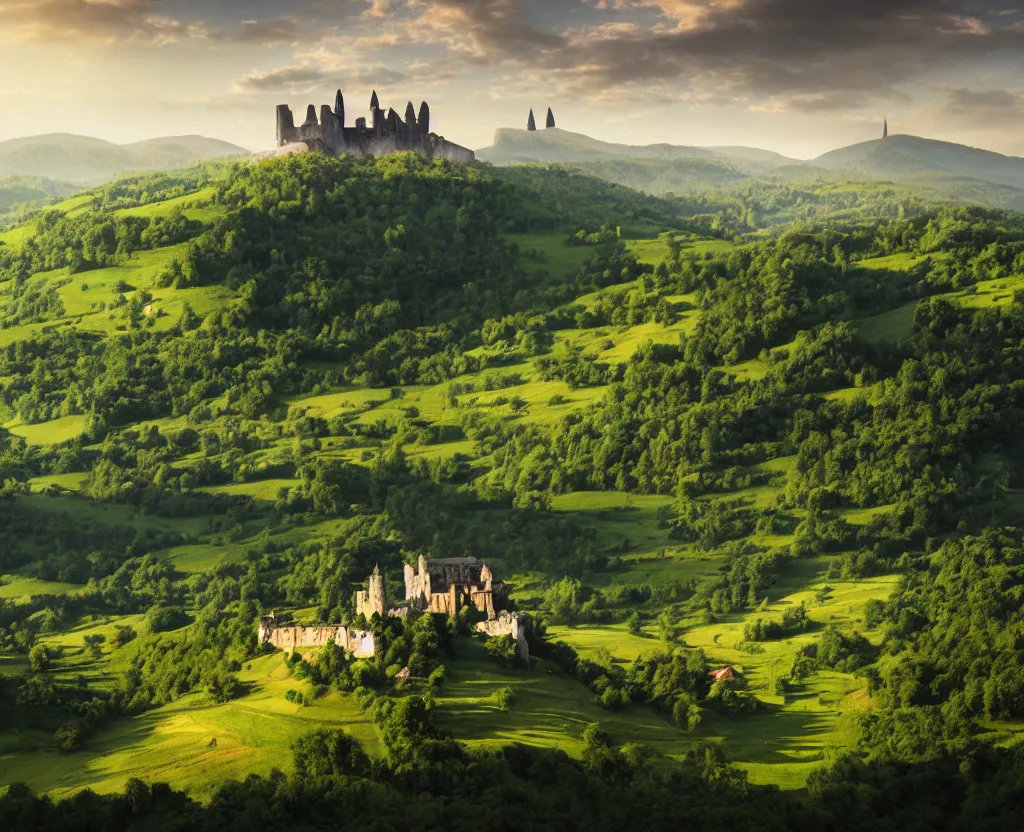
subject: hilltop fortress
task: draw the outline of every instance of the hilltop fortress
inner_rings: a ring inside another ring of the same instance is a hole
[[[412,102],[408,102],[404,120],[394,109],[382,110],[376,91],[371,98],[368,119],[364,117],[357,118],[353,127],[346,126],[346,113],[343,93],[339,88],[333,111],[328,104],[321,106],[319,120],[315,105],[308,105],[305,121],[297,127],[289,105],[278,105],[277,110],[277,147],[316,150],[334,155],[346,154],[380,156],[409,151],[418,153],[429,158],[440,158],[466,163],[476,161],[473,151],[450,142],[430,132],[430,110],[426,101],[421,104],[418,117]]]
[[[499,612],[507,599],[505,583],[495,579],[488,565],[472,557],[427,560],[421,556],[415,569],[406,563],[404,570],[406,599],[394,605],[389,603],[384,576],[378,566],[369,577],[368,590],[356,591],[353,601],[356,615],[370,621],[375,617],[407,617],[429,613],[444,614],[454,618],[467,606],[488,617],[476,624],[476,631],[489,637],[509,635],[515,642],[519,657],[529,665],[529,650],[526,637],[527,619],[517,613]],[[320,647],[332,641],[359,658],[372,657],[376,651],[373,632],[345,626],[282,626],[272,613],[261,619],[258,636],[260,642],[289,652],[299,648]]]

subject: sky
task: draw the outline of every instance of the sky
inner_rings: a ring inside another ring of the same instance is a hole
[[[470,0],[0,0],[0,46],[6,71],[0,74],[0,140],[52,132],[79,133],[122,143],[163,135],[203,134],[259,151],[274,146],[274,105],[288,103],[301,119],[307,104],[333,103],[336,89],[343,88],[350,120],[361,114],[375,89],[384,107],[429,101],[434,132],[474,150],[491,144],[496,127],[524,127],[531,106],[540,121],[551,106],[559,127],[616,143],[757,146],[802,159],[881,135],[882,118],[889,117],[890,132],[920,135],[1024,156],[1024,0]]]

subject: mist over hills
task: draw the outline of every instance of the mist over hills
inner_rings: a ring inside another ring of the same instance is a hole
[[[196,135],[157,138],[121,145],[95,138],[68,134],[49,134],[0,142],[0,177],[6,174],[40,177],[85,186],[100,184],[120,175],[136,171],[177,168],[204,159],[247,155],[248,151],[231,143]]]
[[[477,159],[497,165],[524,162],[566,163],[600,161],[617,158],[673,160],[671,159],[717,159],[734,160],[751,166],[772,168],[799,162],[779,154],[755,148],[737,147],[708,147],[682,146],[663,143],[641,146],[605,142],[585,135],[555,128],[538,131],[504,128],[496,129],[493,146],[477,150]]]
[[[798,181],[833,176],[895,182],[922,188],[948,198],[1024,210],[1024,159],[942,141],[900,135],[857,144],[829,152],[813,160],[796,160],[768,150],[738,146],[700,147],[663,144],[640,146],[610,143],[556,128],[539,131],[501,128],[496,132],[493,146],[476,151],[479,160],[499,165],[522,163],[558,163],[579,165],[595,175],[656,194],[696,187],[713,187],[754,176],[770,176]]]

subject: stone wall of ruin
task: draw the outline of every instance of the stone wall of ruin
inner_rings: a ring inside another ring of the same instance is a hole
[[[259,633],[260,644],[269,644],[278,649],[290,652],[296,649],[322,647],[329,643],[333,642],[358,658],[369,658],[375,654],[375,641],[373,633],[342,626],[285,626],[269,627],[261,626]]]
[[[477,623],[476,627],[477,631],[489,637],[497,637],[509,635],[515,640],[518,656],[528,667],[530,660],[529,647],[526,636],[529,620],[517,613],[502,612],[499,617]]]

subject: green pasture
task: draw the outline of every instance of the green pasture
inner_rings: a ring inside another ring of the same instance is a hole
[[[0,579],[0,599],[9,600],[27,599],[35,595],[61,595],[80,589],[79,585],[63,582],[46,581],[39,579],[14,575],[2,575]]]
[[[728,757],[749,773],[753,782],[779,785],[784,788],[802,788],[808,774],[834,754],[856,743],[854,712],[871,707],[864,680],[849,674],[821,671],[782,697],[767,693],[770,679],[786,675],[800,645],[817,638],[820,626],[833,625],[846,632],[863,631],[863,610],[867,599],[889,597],[897,577],[892,576],[854,581],[826,581],[827,558],[799,561],[786,570],[785,578],[761,611],[718,617],[714,624],[689,623],[678,638],[686,647],[704,649],[712,666],[732,665],[743,672],[749,690],[765,703],[765,712],[731,719],[706,708],[700,728],[688,735],[666,725],[663,730],[674,735],[681,748],[698,739],[716,739],[723,743]],[[620,624],[550,628],[551,637],[567,642],[586,657],[605,650],[618,662],[630,662],[639,655],[667,650],[670,646],[652,636],[650,625],[643,636],[632,636]],[[743,649],[743,624],[758,618],[778,620],[788,605],[807,603],[811,630],[789,638],[761,643],[762,653],[750,653]],[[818,602],[817,594],[828,586],[827,599]]]
[[[130,216],[151,218],[164,218],[170,216],[176,209],[183,208],[185,214],[188,219],[209,222],[218,215],[224,213],[224,208],[210,204],[218,191],[215,185],[205,189],[171,199],[146,205],[118,210],[114,213],[118,216]]]
[[[211,705],[199,694],[189,695],[171,704],[109,725],[91,737],[85,750],[69,754],[58,752],[50,730],[34,729],[0,733],[0,768],[39,790],[58,798],[87,787],[103,794],[121,790],[128,779],[135,776],[149,782],[165,782],[199,799],[208,799],[219,784],[227,779],[242,780],[250,774],[267,774],[274,768],[291,771],[291,745],[300,734],[317,727],[343,728],[357,738],[369,753],[379,755],[381,750],[376,731],[351,697],[333,693],[305,707],[286,702],[285,693],[291,688],[306,690],[309,683],[294,681],[281,652],[252,660],[238,676],[250,688],[247,696],[224,705]]]
[[[916,256],[910,253],[898,253],[892,255],[861,260],[856,263],[862,268],[876,270],[907,271],[929,258],[932,255]]]
[[[29,425],[24,425],[17,421],[4,425],[11,434],[24,438],[29,445],[42,446],[57,444],[76,438],[85,432],[85,416],[76,415],[62,418],[48,422]]]
[[[601,709],[590,691],[549,662],[539,661],[532,670],[504,670],[488,661],[480,639],[471,639],[459,643],[457,659],[449,664],[450,674],[438,699],[437,725],[472,747],[498,747],[514,742],[537,747],[557,748],[577,757],[582,752],[581,733],[588,724],[598,721],[616,743],[641,742],[664,754],[675,755],[685,753],[692,741],[646,707],[631,707],[618,712]],[[506,713],[498,710],[494,693],[507,685],[516,691],[518,699]]]
[[[34,224],[28,223],[0,232],[0,244],[14,248],[18,246],[34,233]]]
[[[660,238],[649,240],[630,240],[626,242],[627,248],[639,262],[654,266],[658,265],[668,258],[670,251],[668,238]]]
[[[1013,301],[1014,292],[1024,289],[1024,275],[1016,275],[1005,278],[981,281],[970,289],[956,295],[957,302],[965,307],[982,309],[1008,305]]]
[[[63,474],[47,475],[33,478],[28,482],[33,492],[42,492],[54,486],[60,489],[73,492],[80,491],[88,477],[88,473],[71,473]]]

